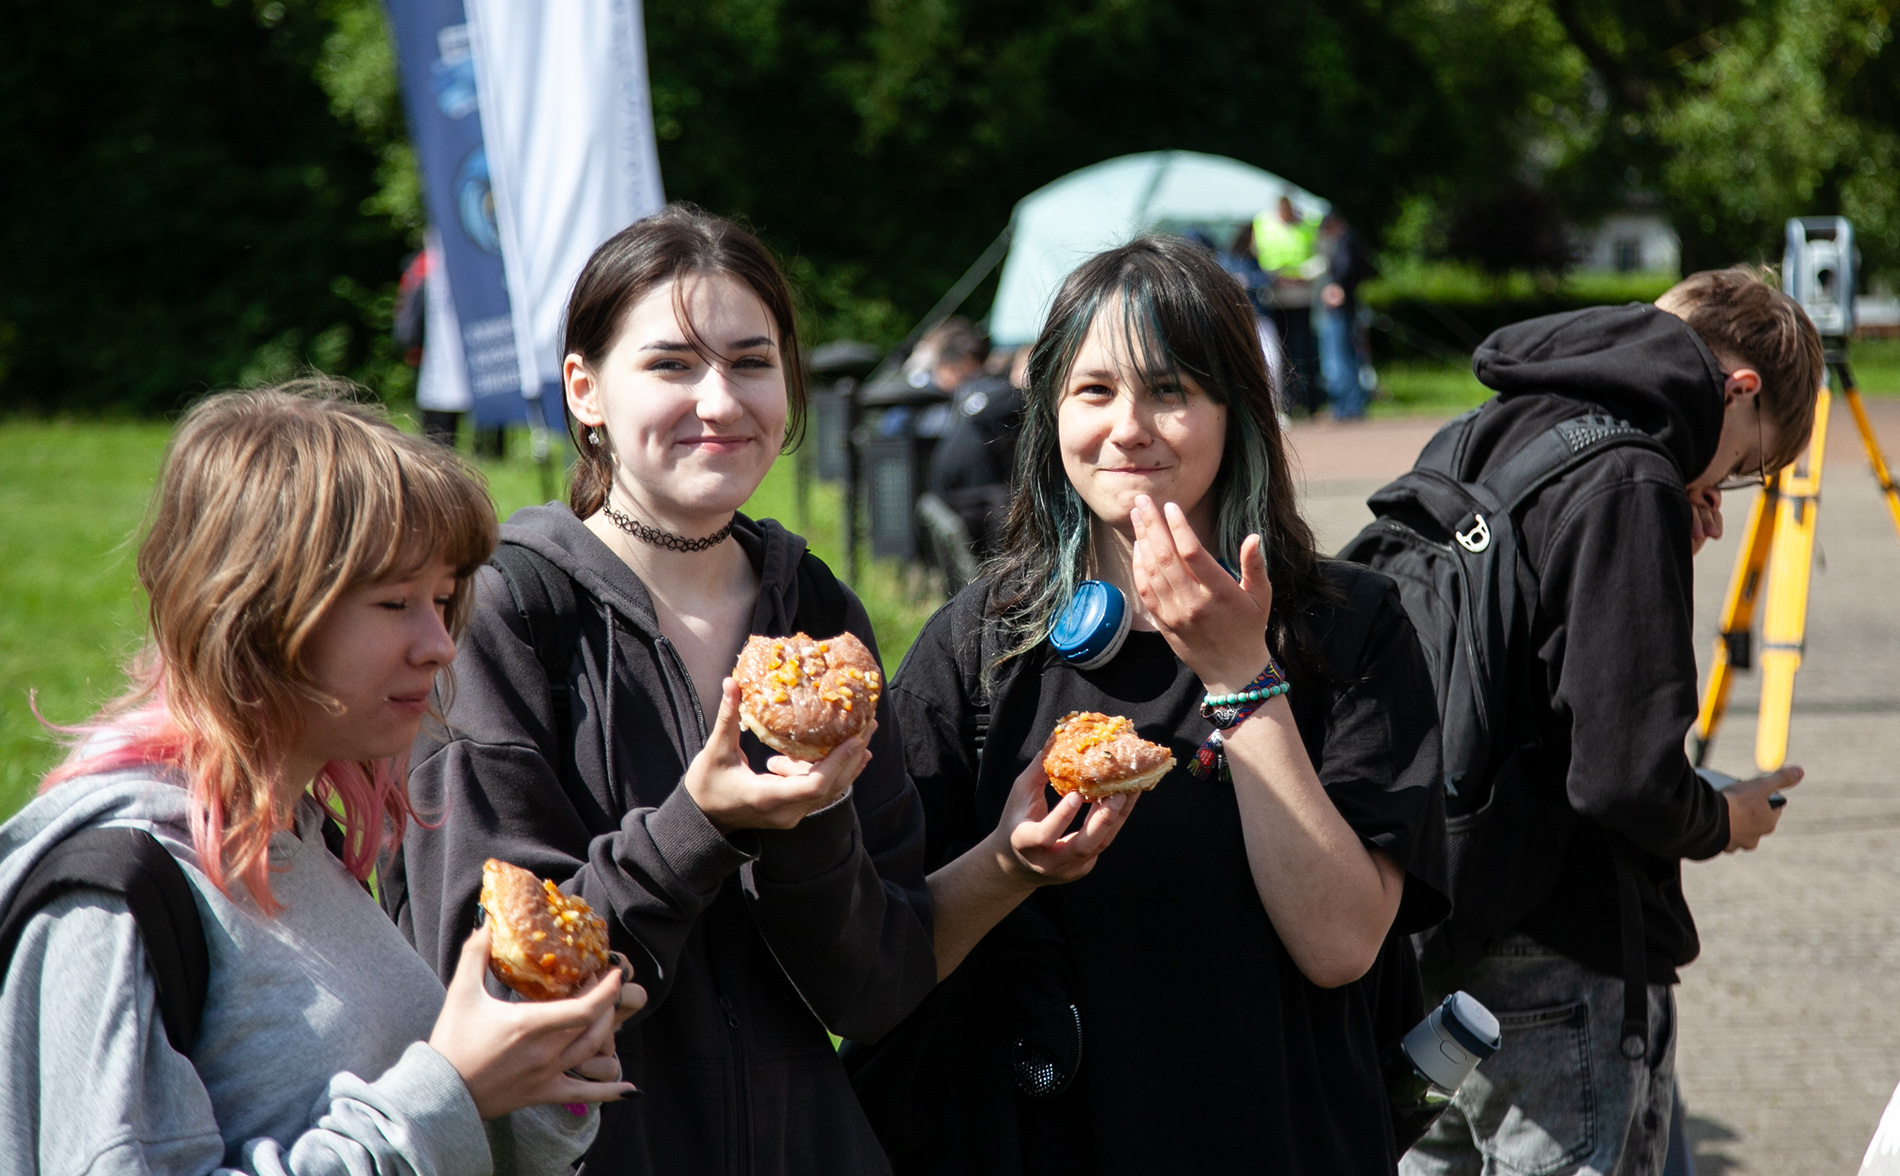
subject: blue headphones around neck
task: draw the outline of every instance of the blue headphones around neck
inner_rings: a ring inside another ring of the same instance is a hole
[[[1069,603],[1063,610],[1050,634],[1050,642],[1062,658],[1081,669],[1092,670],[1108,664],[1119,651],[1129,630],[1131,616],[1123,594],[1116,586],[1099,580],[1086,580],[1078,585]]]
[[[1123,593],[1114,585],[1098,580],[1085,580],[1078,585],[1069,603],[1061,613],[1049,636],[1051,644],[1063,659],[1083,670],[1097,669],[1110,663],[1121,649],[1130,627],[1131,614]],[[1220,563],[1237,581],[1241,578],[1223,558]]]

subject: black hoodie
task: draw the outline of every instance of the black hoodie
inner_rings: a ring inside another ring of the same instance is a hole
[[[1631,842],[1640,868],[1651,982],[1668,983],[1700,951],[1695,926],[1681,889],[1680,859],[1705,859],[1723,851],[1730,837],[1726,802],[1691,770],[1684,739],[1697,711],[1697,670],[1692,640],[1691,512],[1684,487],[1712,461],[1722,425],[1724,377],[1713,355],[1684,321],[1647,303],[1546,316],[1500,329],[1474,354],[1474,372],[1500,395],[1485,405],[1474,423],[1461,478],[1472,480],[1499,467],[1550,426],[1570,417],[1603,410],[1656,436],[1674,460],[1637,446],[1613,449],[1548,486],[1529,503],[1519,521],[1522,549],[1541,582],[1531,632],[1541,680],[1527,684],[1547,701],[1535,777],[1580,815],[1556,888],[1518,929],[1570,958],[1606,975],[1622,976],[1617,893],[1606,829]]]
[[[385,896],[404,932],[446,979],[473,924],[483,860],[493,856],[558,880],[607,917],[613,946],[630,956],[651,1003],[618,1037],[625,1077],[644,1089],[643,1098],[604,1107],[601,1132],[582,1169],[588,1173],[862,1174],[889,1170],[825,1031],[872,1041],[899,1022],[935,983],[921,804],[905,770],[898,725],[887,701],[880,703],[872,759],[847,798],[786,831],[718,832],[679,783],[704,741],[708,724],[681,659],[660,632],[646,589],[632,571],[562,505],[519,511],[500,532],[566,569],[575,582],[582,625],[571,680],[575,782],[565,787],[550,765],[552,715],[545,672],[497,571],[484,567],[477,580],[477,607],[456,661],[447,739],[425,731],[416,748],[409,789],[419,812],[443,817],[439,827],[411,826]],[[733,532],[762,579],[750,632],[780,636],[794,631],[803,540],[774,523],[740,518]],[[847,593],[847,628],[876,650],[861,603]],[[756,767],[769,755],[749,733],[743,738]]]

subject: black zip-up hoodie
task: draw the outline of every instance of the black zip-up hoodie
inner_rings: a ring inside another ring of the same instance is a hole
[[[718,832],[679,783],[709,728],[682,660],[660,631],[646,589],[632,571],[562,505],[519,511],[500,532],[565,569],[574,578],[582,625],[571,680],[574,766],[570,788],[555,777],[547,677],[499,573],[487,567],[478,574],[476,610],[454,666],[448,733],[425,731],[415,750],[409,787],[419,812],[443,818],[438,828],[411,826],[390,887],[400,926],[446,979],[474,922],[483,860],[494,856],[560,881],[608,919],[613,945],[631,958],[651,1003],[618,1037],[625,1077],[644,1090],[642,1098],[605,1106],[600,1135],[583,1166],[585,1173],[882,1174],[890,1170],[825,1033],[874,1040],[900,1021],[935,983],[921,804],[906,772],[896,716],[880,701],[872,759],[846,799],[784,831]],[[803,540],[771,522],[740,517],[733,531],[763,581],[750,632],[780,636],[794,631]],[[861,603],[847,593],[847,628],[876,650]],[[769,754],[748,733],[744,740],[757,768]]]
[[[1558,952],[1608,976],[1623,975],[1616,884],[1605,829],[1622,835],[1636,849],[1651,982],[1675,983],[1676,970],[1700,952],[1695,926],[1681,889],[1680,860],[1712,858],[1730,839],[1726,802],[1690,767],[1684,740],[1697,711],[1697,670],[1693,647],[1692,517],[1684,487],[1712,461],[1722,425],[1724,378],[1715,358],[1687,323],[1646,303],[1545,316],[1498,330],[1474,354],[1477,378],[1498,392],[1475,420],[1460,477],[1470,481],[1497,468],[1552,425],[1574,416],[1603,410],[1652,434],[1671,456],[1634,446],[1610,450],[1543,489],[1519,518],[1522,548],[1540,580],[1532,638],[1546,711],[1535,776],[1580,815],[1556,888],[1519,928]]]

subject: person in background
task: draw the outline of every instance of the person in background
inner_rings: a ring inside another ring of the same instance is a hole
[[[1336,420],[1359,420],[1365,415],[1367,392],[1362,381],[1363,361],[1359,346],[1357,287],[1375,273],[1358,233],[1337,212],[1329,212],[1321,222],[1318,237],[1318,253],[1327,266],[1317,282],[1319,293],[1312,310],[1323,385]]]
[[[1258,265],[1271,279],[1268,298],[1285,358],[1284,404],[1314,416],[1324,407],[1326,392],[1320,373],[1320,358],[1313,328],[1314,283],[1324,270],[1325,262],[1318,252],[1318,219],[1301,217],[1288,196],[1282,196],[1274,208],[1260,213],[1252,224],[1253,244]]]
[[[939,386],[952,389],[951,420],[931,455],[926,486],[964,521],[979,561],[996,553],[1009,505],[1011,476],[1024,405],[1020,382],[1028,353],[1026,346],[1011,353],[990,356],[993,362],[977,366],[962,364],[952,369],[949,349],[941,354],[935,371]]]
[[[1651,305],[1606,306],[1533,319],[1494,331],[1473,357],[1476,377],[1499,393],[1471,417],[1456,477],[1471,481],[1495,472],[1560,422],[1603,413],[1652,435],[1659,447],[1625,445],[1590,458],[1542,488],[1513,519],[1536,592],[1530,633],[1511,638],[1529,670],[1510,684],[1534,724],[1523,787],[1546,799],[1509,815],[1507,854],[1551,865],[1542,877],[1511,879],[1528,911],[1470,961],[1427,960],[1426,986],[1440,994],[1464,988],[1501,1017],[1504,1047],[1480,1066],[1427,1136],[1404,1156],[1404,1176],[1474,1176],[1499,1170],[1565,1176],[1650,1176],[1664,1169],[1675,1099],[1676,971],[1698,957],[1699,935],[1683,891],[1681,862],[1755,848],[1781,819],[1774,794],[1801,782],[1798,766],[1718,789],[1693,768],[1684,746],[1697,710],[1692,558],[1708,538],[1721,536],[1723,490],[1761,485],[1806,447],[1825,370],[1821,337],[1800,307],[1759,272],[1740,268],[1691,274]]]
[[[515,570],[483,569],[443,731],[426,731],[414,748],[414,795],[441,823],[417,830],[385,875],[383,900],[427,960],[446,975],[475,913],[482,861],[495,856],[552,879],[591,903],[652,993],[653,1004],[620,1035],[620,1055],[646,1095],[607,1113],[584,1169],[593,1176],[658,1172],[876,1176],[888,1167],[826,1033],[877,1038],[902,1019],[935,983],[920,803],[906,773],[887,691],[872,726],[813,765],[772,755],[740,726],[740,690],[729,675],[748,636],[855,634],[875,654],[875,637],[861,602],[787,529],[738,514],[803,421],[806,388],[791,294],[769,250],[741,227],[688,206],[673,205],[605,241],[580,272],[569,300],[563,356],[568,417],[579,454],[568,501],[522,509],[501,528],[501,557]],[[572,607],[533,606],[529,584],[558,585]]]
[[[403,770],[437,676],[449,665],[472,602],[472,576],[495,545],[494,512],[482,488],[449,452],[400,432],[338,384],[308,381],[203,400],[181,420],[160,476],[136,569],[149,601],[148,645],[131,668],[131,690],[78,730],[72,758],[49,776],[38,797],[0,829],[0,907],[11,906],[65,839],[105,828],[143,830],[180,866],[202,922],[208,974],[194,1041],[173,1040],[152,960],[186,955],[149,949],[126,897],[86,887],[64,891],[26,919],[0,991],[0,1170],[14,1176],[95,1174],[309,1176],[485,1176],[497,1170],[559,1176],[593,1140],[599,1115],[583,1106],[629,1094],[613,1050],[613,1028],[645,1001],[615,967],[573,999],[530,1004],[500,1001],[483,991],[490,931],[460,927],[447,989],[379,909],[363,880],[416,817]]]

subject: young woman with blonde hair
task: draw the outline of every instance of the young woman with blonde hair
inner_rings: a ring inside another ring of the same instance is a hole
[[[495,518],[483,490],[446,450],[401,433],[334,384],[305,384],[211,397],[180,422],[158,484],[136,567],[149,601],[149,638],[126,694],[74,732],[81,740],[31,804],[0,828],[0,909],[8,908],[66,839],[102,828],[145,831],[181,868],[202,925],[209,973],[195,1034],[173,1025],[151,960],[163,957],[124,897],[82,885],[55,896],[22,924],[0,999],[0,1170],[12,1173],[296,1174],[564,1172],[595,1134],[599,1117],[583,1105],[623,1097],[611,1033],[645,998],[613,972],[575,999],[535,1005],[508,1003],[483,992],[488,932],[467,936],[447,990],[379,909],[361,882],[418,815],[405,790],[406,757],[469,612],[470,577],[494,547]],[[340,858],[326,846],[325,825],[341,822]]]

